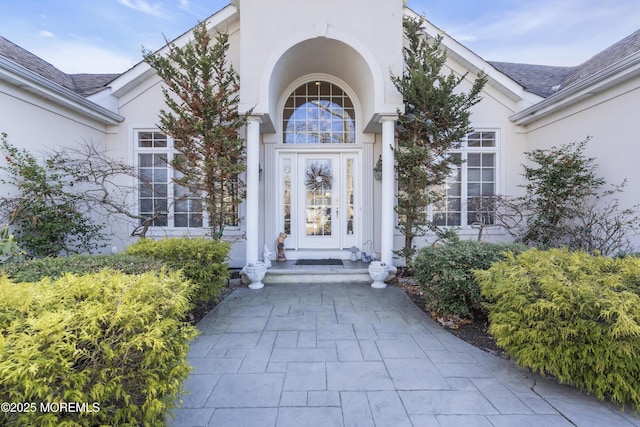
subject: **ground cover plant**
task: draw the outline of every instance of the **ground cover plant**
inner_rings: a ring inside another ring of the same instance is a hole
[[[494,263],[488,270],[476,271],[475,276],[481,285],[482,294],[490,304],[490,332],[495,338],[498,345],[503,348],[520,364],[591,393],[601,399],[607,398],[622,406],[629,404],[636,410],[640,410],[640,338],[640,259],[633,257],[613,259],[565,249],[553,249],[546,251],[531,249],[517,256],[508,255],[505,260]]]
[[[155,271],[159,272],[164,265],[162,261],[154,259],[122,254],[111,255],[76,255],[65,257],[50,257],[17,262],[6,263],[0,266],[0,273],[15,282],[35,282],[47,277],[54,279],[58,278],[68,273],[72,273],[77,275],[93,273],[97,273],[103,269],[107,268],[127,274],[138,274]]]
[[[195,337],[196,329],[182,320],[190,308],[194,286],[179,272],[146,273],[138,275],[129,275],[105,269],[100,273],[84,275],[66,275],[54,280],[46,278],[39,282],[15,284],[5,277],[0,277],[0,331],[0,402],[35,402],[53,406],[62,402],[85,406],[83,411],[47,411],[39,407],[27,412],[0,412],[0,425],[33,425],[48,426],[71,425],[87,426],[102,425],[163,425],[167,411],[176,405],[176,395],[182,392],[182,380],[187,376],[190,369],[186,359],[189,341]]]

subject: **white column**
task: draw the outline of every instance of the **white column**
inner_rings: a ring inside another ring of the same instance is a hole
[[[247,146],[246,159],[247,164],[246,179],[246,229],[245,233],[246,237],[246,265],[259,261],[259,186],[260,128],[261,119],[257,116],[249,116],[247,124],[247,138],[246,142]]]
[[[395,162],[393,149],[395,142],[395,122],[398,116],[385,116],[381,118],[382,126],[382,179],[381,202],[381,261],[389,266],[393,266],[394,215],[395,199]]]

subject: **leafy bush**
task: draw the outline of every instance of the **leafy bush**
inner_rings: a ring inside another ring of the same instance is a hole
[[[184,272],[185,277],[193,281],[199,288],[195,296],[195,302],[207,301],[220,294],[224,287],[229,274],[227,260],[230,244],[226,242],[204,238],[167,238],[160,240],[142,239],[127,248],[126,252],[131,255],[154,258],[162,261],[171,268],[180,269]]]
[[[539,149],[524,153],[530,165],[523,165],[526,195],[517,198],[493,197],[491,202],[496,208],[496,223],[503,227],[519,241],[538,248],[556,248],[567,247],[574,250],[611,255],[631,249],[630,236],[638,232],[640,225],[640,211],[638,206],[623,208],[615,196],[624,191],[626,180],[618,185],[609,185],[604,178],[598,177],[596,159],[585,156],[586,146],[590,138],[581,142],[568,144],[546,150]]]
[[[0,412],[0,425],[83,426],[108,425],[163,425],[166,412],[175,406],[177,395],[183,391],[182,383],[190,369],[186,359],[188,342],[196,336],[195,328],[181,321],[190,306],[190,296],[194,286],[178,272],[155,274],[127,275],[107,269],[100,273],[82,276],[67,275],[54,281],[46,279],[41,282],[16,284],[0,276],[0,293],[3,297],[0,304],[0,402],[36,402],[35,412],[22,413]],[[87,404],[88,411],[42,411],[40,401],[43,405],[65,403]]]
[[[601,399],[607,397],[619,404],[631,403],[636,409],[640,409],[640,298],[640,258],[613,259],[560,249],[542,251],[534,249],[493,264],[489,270],[475,272],[484,296],[491,302],[489,332],[496,338],[496,342],[515,358],[518,363],[541,373],[553,375],[560,380],[586,390]]]
[[[98,272],[106,268],[112,269],[127,274],[139,274],[154,271],[160,271],[163,266],[162,261],[122,254],[114,255],[75,255],[67,257],[50,257],[30,260],[22,262],[5,264],[0,266],[0,272],[15,282],[35,282],[47,277],[54,279],[70,273],[79,275]]]
[[[473,270],[490,268],[491,263],[504,258],[503,253],[509,251],[520,252],[527,248],[523,245],[508,243],[489,243],[455,239],[449,243],[441,245],[421,248],[415,260],[415,279],[422,287],[427,305],[434,311],[448,316],[453,315],[467,318],[472,317],[473,313],[482,309],[482,299],[478,283],[474,279]]]
[[[15,240],[13,235],[10,232],[9,227],[10,226],[6,225],[0,229],[0,265],[4,263],[18,261],[23,259],[26,254],[23,249],[19,246]]]
[[[3,133],[0,137],[0,150],[4,155],[5,164],[0,164],[0,171],[6,172],[6,178],[1,178],[0,182],[11,185],[17,190],[15,196],[0,198],[0,211],[10,225],[15,228],[15,238],[18,245],[33,257],[40,257],[89,252],[103,246],[102,226],[95,224],[88,212],[81,193],[73,191],[75,177],[59,170],[59,159],[57,155],[50,156],[40,165],[35,156],[25,149],[18,149],[7,142],[7,135]]]

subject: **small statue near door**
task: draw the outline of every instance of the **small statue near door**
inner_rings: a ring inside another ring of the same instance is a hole
[[[286,261],[285,251],[286,251],[284,240],[289,236],[285,233],[283,232],[282,231],[276,241],[277,255],[277,261],[281,262],[282,261]]]

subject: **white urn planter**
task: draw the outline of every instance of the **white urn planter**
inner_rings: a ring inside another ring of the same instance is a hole
[[[266,273],[266,266],[264,262],[258,261],[259,262],[251,263],[244,267],[244,273],[251,283],[247,286],[251,289],[260,289],[264,287],[264,283],[262,281]]]
[[[373,281],[370,287],[379,289],[386,288],[387,285],[383,282],[387,277],[389,273],[389,267],[384,263],[380,261],[371,261],[368,270],[369,274]]]

